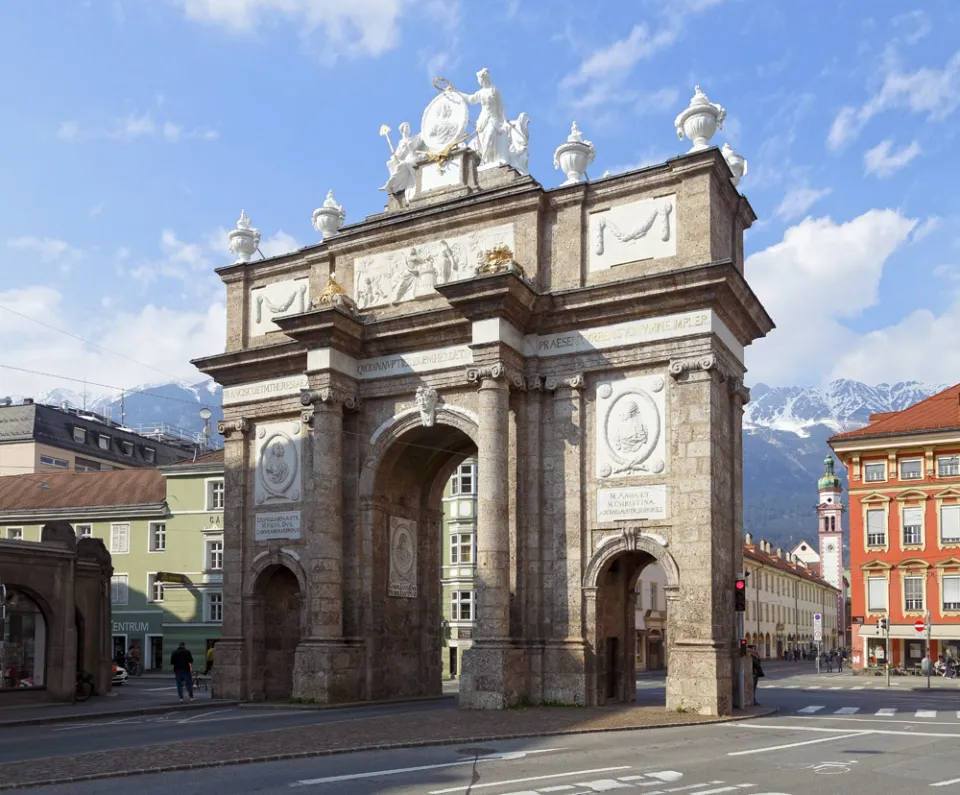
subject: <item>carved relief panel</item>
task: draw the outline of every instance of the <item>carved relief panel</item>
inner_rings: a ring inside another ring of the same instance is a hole
[[[302,494],[302,427],[300,421],[287,421],[257,426],[255,453],[256,464],[254,498],[257,505],[270,505],[300,501]]]
[[[505,224],[462,235],[435,240],[422,244],[356,259],[354,292],[358,306],[362,309],[380,305],[403,302],[435,293],[435,285],[471,278],[476,275],[476,270],[486,251],[497,246],[505,246],[513,250],[514,237],[512,224]]]
[[[666,446],[665,379],[660,374],[599,383],[597,389],[596,414],[596,477],[603,479],[615,479],[660,475],[665,469]]]
[[[413,520],[391,516],[389,520],[389,567],[388,596],[404,598],[417,598],[417,524]]]
[[[302,313],[309,309],[309,280],[305,278],[278,282],[250,290],[250,321],[249,325],[251,337],[260,336],[272,331],[280,330],[273,320],[273,318]]]
[[[589,223],[588,262],[590,271],[605,270],[623,263],[674,256],[676,252],[676,195],[671,195],[622,205],[591,215]]]

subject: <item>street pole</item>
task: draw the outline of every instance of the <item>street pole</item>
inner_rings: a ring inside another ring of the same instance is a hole
[[[885,652],[886,674],[886,686],[890,687],[890,649],[889,638],[890,622],[888,617],[885,623]]]
[[[931,685],[931,671],[933,664],[931,650],[931,635],[930,612],[927,610],[926,617],[926,630],[927,640],[926,644],[927,668],[927,688],[930,689]]]
[[[743,636],[744,627],[743,622],[743,613],[736,612],[737,636],[738,670],[738,701],[740,709],[745,709],[744,668],[744,664],[743,657],[740,653],[740,640]],[[754,692],[754,701],[757,695]]]
[[[821,672],[821,642],[817,641],[816,663],[817,667],[817,675],[819,676]]]

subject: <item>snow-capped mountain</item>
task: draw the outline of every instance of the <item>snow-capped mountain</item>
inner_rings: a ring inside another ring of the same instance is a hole
[[[751,401],[744,409],[744,529],[786,548],[804,537],[814,542],[816,534],[816,483],[823,470],[823,460],[829,451],[827,440],[832,434],[865,425],[872,413],[902,410],[946,387],[910,381],[872,386],[842,378],[823,388],[757,385],[751,387]],[[210,378],[196,383],[163,383],[130,389],[122,395],[111,395],[86,399],[86,408],[138,430],[161,422],[194,434],[202,432],[204,423],[198,412],[205,405],[211,408],[213,430],[221,417],[221,389]],[[78,409],[84,406],[83,396],[68,389],[57,389],[35,397],[36,401],[59,406],[65,400]]]

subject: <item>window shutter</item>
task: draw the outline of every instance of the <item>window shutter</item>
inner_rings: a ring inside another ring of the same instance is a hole
[[[903,522],[904,526],[918,526],[922,524],[923,513],[921,508],[905,508],[903,511]]]
[[[943,603],[960,603],[960,577],[944,577],[943,582]]]
[[[887,603],[887,582],[885,578],[868,578],[868,584],[869,610],[879,610],[886,609]]]
[[[883,533],[885,529],[884,526],[884,510],[869,510],[867,513],[867,523],[868,533],[873,534]]]
[[[951,540],[956,539],[960,540],[960,505],[955,505],[951,506],[941,506],[941,538],[944,540],[950,539]]]

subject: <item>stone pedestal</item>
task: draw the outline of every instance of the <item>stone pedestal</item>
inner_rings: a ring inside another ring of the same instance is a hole
[[[581,638],[571,638],[567,640],[549,640],[544,643],[543,654],[542,694],[541,700],[546,703],[552,703],[586,705],[588,701],[587,696],[587,658],[589,651],[587,644]]]
[[[732,694],[734,685],[731,674],[732,652],[730,644],[707,641],[673,640],[670,647],[670,674],[667,679],[666,704],[668,712],[680,709],[698,714],[715,716],[731,714],[733,706]]]
[[[526,656],[523,649],[506,642],[502,643],[478,641],[463,653],[463,668],[460,679],[460,708],[465,709],[505,709],[517,705],[526,697]]]
[[[240,699],[248,697],[244,691],[243,674],[243,665],[244,643],[243,638],[237,637],[221,637],[216,644],[214,665],[212,679],[212,693],[214,698],[235,699]]]
[[[332,641],[320,639],[307,639],[299,644],[296,650],[293,677],[293,697],[308,701],[327,704],[361,701],[364,697],[361,686],[363,680],[356,675],[365,666],[363,646],[346,641]]]

